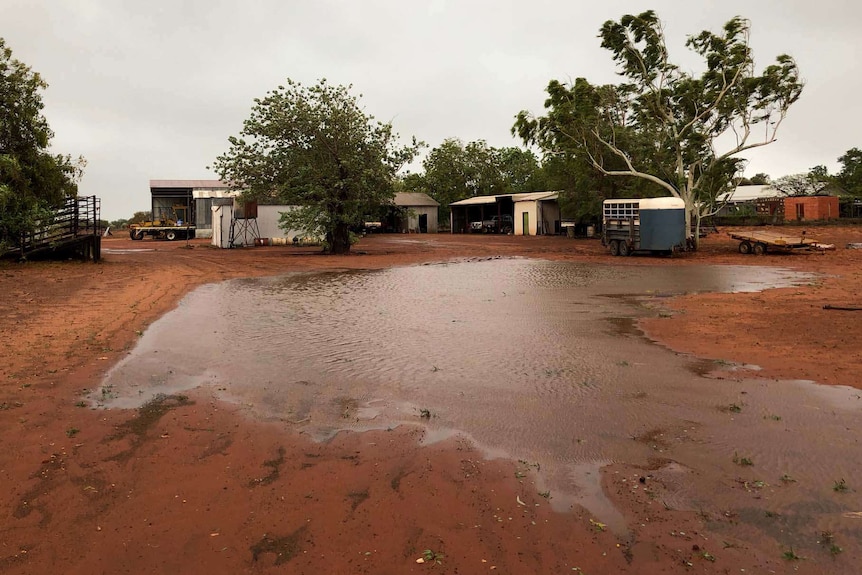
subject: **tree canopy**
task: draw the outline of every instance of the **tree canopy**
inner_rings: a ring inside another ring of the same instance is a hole
[[[747,185],[769,185],[771,182],[771,178],[768,174],[764,173],[757,173],[750,178],[743,177],[738,179],[737,184],[738,186]]]
[[[862,150],[854,147],[838,158],[838,160],[842,167],[835,179],[839,186],[845,191],[857,197],[862,197]]]
[[[823,190],[827,187],[828,182],[816,175],[816,173],[811,173],[807,174],[794,174],[781,177],[772,183],[772,187],[782,193],[788,196],[798,196],[815,195]]]
[[[807,175],[809,179],[821,185],[819,189],[830,187],[837,187],[843,192],[857,198],[862,197],[862,150],[854,147],[849,150],[838,158],[841,168],[837,174],[830,174],[827,167],[823,165],[813,166]]]
[[[456,138],[449,138],[430,151],[423,163],[422,185],[432,197],[443,205],[473,196],[534,191],[543,187],[539,161],[533,152],[514,147],[494,148],[481,139],[465,144]]]
[[[688,38],[686,45],[703,59],[705,69],[699,74],[687,72],[671,62],[661,22],[653,10],[637,15],[625,15],[618,21],[606,21],[600,31],[601,45],[610,51],[624,82],[596,87],[580,77],[570,86],[553,79],[548,85],[544,116],[536,117],[526,110],[518,114],[513,131],[528,144],[538,146],[546,154],[561,154],[588,162],[594,169],[607,176],[641,179],[685,201],[688,214],[698,219],[712,211],[717,196],[731,188],[745,161],[738,155],[747,150],[772,143],[791,105],[800,97],[803,86],[795,61],[789,55],[779,55],[774,63],[757,75],[749,42],[750,22],[737,16],[726,23],[720,33],[705,31]]]
[[[43,113],[41,93],[48,86],[40,75],[21,62],[12,57],[12,51],[0,37],[0,253],[6,247],[18,245],[22,237],[50,223],[51,209],[61,204],[66,197],[75,195],[84,164],[83,157],[73,160],[70,156],[52,155],[47,151],[53,134]]]
[[[400,168],[414,158],[421,144],[414,139],[410,145],[399,145],[391,124],[378,122],[360,107],[357,98],[350,93],[352,86],[332,86],[324,79],[309,88],[288,79],[285,85],[268,92],[264,98],[256,99],[239,137],[229,137],[230,149],[215,160],[213,168],[233,189],[242,190],[244,198],[280,202],[299,207],[282,215],[282,226],[324,236],[327,249],[332,253],[347,253],[350,248],[350,228],[361,223],[364,216],[392,199],[396,174]]]

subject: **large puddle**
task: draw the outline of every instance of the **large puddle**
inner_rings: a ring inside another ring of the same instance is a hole
[[[785,539],[795,537],[787,522],[806,522],[832,531],[862,527],[862,520],[847,520],[851,498],[835,497],[835,481],[860,477],[860,461],[846,454],[858,452],[860,395],[851,388],[820,388],[810,383],[704,378],[702,363],[654,345],[633,331],[631,318],[658,313],[663,297],[686,292],[749,291],[800,284],[811,277],[780,269],[734,266],[621,267],[511,259],[496,259],[398,268],[373,272],[331,272],[223,282],[199,288],[148,329],[133,352],[110,372],[97,399],[110,407],[136,407],[158,393],[174,393],[205,385],[259,417],[284,421],[321,441],[342,430],[384,429],[405,423],[427,426],[427,442],[462,433],[491,455],[526,461],[558,510],[578,502],[619,533],[627,531],[623,520],[601,491],[600,468],[614,461],[637,465],[667,486],[662,504],[679,509],[744,510],[770,507],[780,519],[763,526],[763,512],[739,513],[738,521]]]

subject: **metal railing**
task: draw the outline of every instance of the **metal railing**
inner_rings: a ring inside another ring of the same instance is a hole
[[[35,231],[21,236],[17,245],[12,248],[25,254],[44,249],[57,248],[84,238],[95,237],[100,237],[102,231],[99,217],[100,213],[100,199],[95,196],[68,197],[63,204],[55,209],[47,220]]]

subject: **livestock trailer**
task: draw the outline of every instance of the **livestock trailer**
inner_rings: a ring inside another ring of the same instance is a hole
[[[686,243],[685,204],[683,200],[673,197],[639,199],[613,199],[603,201],[603,220],[602,243],[609,248],[612,255],[627,256],[636,251],[668,254],[678,249],[685,249]]]

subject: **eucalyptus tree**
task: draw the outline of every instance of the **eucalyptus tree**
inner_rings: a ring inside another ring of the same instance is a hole
[[[750,21],[736,16],[726,23],[720,33],[704,31],[687,39],[686,45],[703,59],[705,67],[700,74],[689,73],[670,61],[662,23],[653,10],[605,22],[600,31],[601,46],[610,51],[624,82],[596,87],[581,77],[569,86],[553,79],[547,89],[546,116],[536,117],[525,111],[519,113],[513,130],[527,142],[539,145],[546,153],[567,153],[581,158],[606,176],[636,178],[646,181],[685,201],[688,225],[695,217],[694,242],[701,217],[712,212],[718,196],[731,188],[744,163],[741,152],[773,143],[791,105],[799,99],[804,85],[793,57],[783,54],[758,74],[750,45]]]
[[[241,190],[244,199],[284,203],[298,207],[282,215],[281,227],[323,235],[329,253],[342,254],[350,251],[350,228],[361,223],[364,216],[391,200],[395,192],[394,184],[398,170],[414,158],[421,145],[414,139],[410,145],[400,145],[391,124],[378,122],[361,108],[357,98],[350,93],[351,86],[332,86],[324,79],[309,88],[291,80],[271,91],[264,98],[256,99],[239,137],[229,137],[230,149],[215,160],[213,168],[232,189]]]

